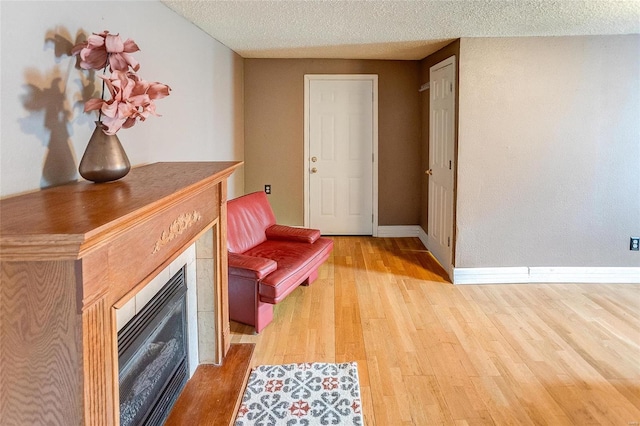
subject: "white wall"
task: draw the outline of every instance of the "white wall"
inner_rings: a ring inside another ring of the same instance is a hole
[[[148,80],[164,82],[173,88],[171,96],[157,101],[157,111],[163,117],[152,117],[130,129],[122,129],[118,135],[133,165],[164,161],[212,161],[243,160],[243,65],[242,58],[157,1],[102,2],[1,1],[0,6],[1,22],[0,107],[0,195],[5,196],[78,179],[77,166],[93,129],[95,116],[83,112],[83,100],[100,91],[100,83],[87,79],[88,72],[74,68],[75,58],[63,54],[79,35],[106,30],[134,40],[142,50],[135,55],[141,64],[140,75]],[[243,171],[238,169],[230,179],[229,198],[243,194]]]
[[[456,267],[561,266],[627,267],[640,266],[640,253],[629,251],[629,236],[640,236],[640,54],[640,35],[626,36],[484,39],[462,39],[460,60],[459,147],[458,162]]]

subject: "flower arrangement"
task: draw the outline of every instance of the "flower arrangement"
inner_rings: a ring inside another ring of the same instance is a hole
[[[154,100],[166,97],[170,94],[171,89],[168,85],[157,82],[149,82],[139,77],[136,73],[139,69],[140,65],[131,54],[140,50],[136,43],[131,38],[123,42],[119,34],[111,34],[106,30],[101,33],[90,35],[87,40],[73,47],[72,54],[80,56],[80,67],[87,70],[103,70],[103,75],[99,75],[103,82],[101,98],[93,98],[85,103],[84,112],[98,110],[103,132],[108,135],[113,135],[122,128],[130,128],[138,121],[145,121],[149,115],[160,116],[156,113]],[[104,100],[105,84],[110,94],[110,99]],[[105,75],[107,68],[112,72],[110,76]]]

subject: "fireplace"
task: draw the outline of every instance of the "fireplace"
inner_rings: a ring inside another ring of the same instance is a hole
[[[163,424],[188,378],[187,291],[185,276],[185,267],[182,267],[162,288],[118,333],[119,392],[120,408],[120,426],[126,426],[142,424],[153,426]]]
[[[77,182],[0,200],[0,316],[2,387],[0,394],[0,416],[3,424],[53,424],[103,426],[119,425],[120,416],[118,337],[118,311],[126,310],[130,301],[147,301],[146,290],[157,276],[195,242],[202,249],[192,267],[197,269],[197,285],[188,285],[187,298],[188,334],[188,377],[200,363],[221,363],[229,347],[226,248],[226,180],[241,162],[192,162],[188,163],[159,163],[136,167],[123,180],[103,185]],[[187,270],[187,281],[196,276]],[[165,282],[177,271],[170,271]],[[201,292],[206,303],[200,303]]]

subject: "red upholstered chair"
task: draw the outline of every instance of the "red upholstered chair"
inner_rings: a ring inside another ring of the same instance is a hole
[[[265,193],[255,192],[229,201],[227,207],[229,298],[229,315],[231,320],[254,326],[257,333],[261,332],[273,319],[273,305],[281,301],[299,285],[308,285],[317,278],[320,265],[328,258],[333,248],[333,240],[321,236],[319,230],[278,225]]]

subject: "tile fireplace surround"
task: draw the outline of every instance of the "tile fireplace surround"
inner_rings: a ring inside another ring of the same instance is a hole
[[[124,307],[143,288],[195,243],[205,255],[197,255],[197,267],[210,271],[198,277],[198,289],[213,293],[213,310],[198,311],[197,324],[210,324],[214,331],[213,338],[198,334],[200,362],[221,363],[229,347],[226,258],[226,180],[241,162],[204,162],[200,163],[158,163],[135,168],[122,180],[106,184],[74,183],[0,200],[0,420],[5,424],[117,425],[119,420],[116,310]]]

